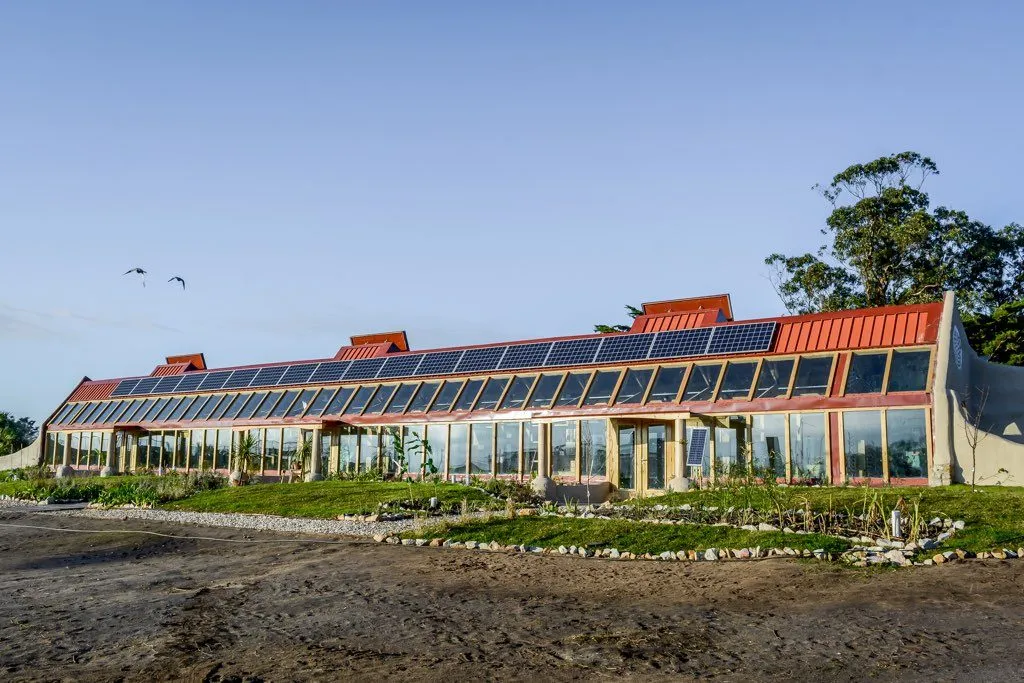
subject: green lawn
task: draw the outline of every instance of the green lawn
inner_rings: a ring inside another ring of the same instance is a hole
[[[412,483],[360,481],[321,481],[323,482],[258,484],[200,492],[190,497],[162,505],[166,509],[206,512],[219,512],[269,514],[293,517],[332,518],[342,514],[372,513],[377,510],[379,503],[412,499],[422,501],[436,496],[442,505],[459,505],[467,498],[471,505],[494,501],[479,489],[451,483]]]
[[[637,553],[660,553],[664,551],[747,548],[759,546],[766,548],[822,549],[837,553],[847,549],[850,545],[841,539],[813,534],[785,534],[781,532],[752,532],[730,527],[698,525],[666,525],[632,521],[528,516],[511,519],[497,518],[440,524],[423,530],[404,534],[406,538],[444,538],[456,541],[494,541],[504,545],[527,545],[540,547],[577,546],[596,548],[610,548]]]
[[[814,510],[851,508],[856,514],[863,505],[865,499],[878,495],[885,509],[890,510],[901,497],[908,506],[919,503],[921,514],[927,518],[940,517],[965,521],[966,529],[958,532],[945,546],[961,548],[977,552],[1005,547],[1017,548],[1024,545],[1024,487],[980,487],[973,493],[969,486],[956,485],[944,487],[865,488],[861,487],[794,487],[776,488],[773,492],[757,487],[675,493],[643,500],[641,505],[680,505],[684,504],[726,507],[732,506],[771,510],[773,506],[772,496],[781,497],[780,504],[787,508],[800,508],[806,500]]]

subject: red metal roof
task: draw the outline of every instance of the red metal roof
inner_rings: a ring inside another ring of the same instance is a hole
[[[665,313],[639,316],[635,318],[630,333],[651,332],[685,329],[708,326],[727,321],[724,314],[719,308],[690,312],[669,312]]]
[[[178,363],[158,365],[150,374],[150,376],[167,376],[184,374],[188,370],[193,368],[192,363]]]
[[[402,352],[409,350],[409,346],[407,336],[405,331],[397,331],[393,332],[378,333],[362,335],[350,336],[351,346],[357,346],[375,344],[380,344],[385,342],[389,342],[394,345],[397,351]]]
[[[730,294],[720,294],[707,296],[643,303],[642,307],[645,314],[654,314],[674,312],[689,312],[707,309],[721,309],[729,322],[733,319]]]
[[[77,388],[67,400],[69,401],[77,401],[100,400],[109,398],[111,394],[119,382],[119,380],[104,380],[102,381],[85,381]]]
[[[942,303],[926,304],[845,311],[778,319],[780,326],[774,352],[780,354],[924,344],[936,343]]]
[[[388,341],[379,343],[354,345],[352,346],[341,347],[334,357],[334,360],[353,360],[376,357],[386,355],[394,350],[394,346],[392,342]]]
[[[165,359],[167,364],[187,363],[192,365],[195,370],[205,370],[207,366],[206,365],[204,353],[195,353],[193,354],[189,354],[169,356]]]

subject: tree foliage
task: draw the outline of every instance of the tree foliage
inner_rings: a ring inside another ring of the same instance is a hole
[[[621,324],[610,325],[604,324],[599,324],[594,326],[594,331],[598,333],[602,333],[625,332],[631,329],[631,325]],[[627,304],[625,308],[631,320],[643,314],[643,309]]]
[[[0,455],[10,454],[23,448],[33,443],[39,433],[34,421],[26,417],[16,418],[11,414],[6,412],[0,412]]]

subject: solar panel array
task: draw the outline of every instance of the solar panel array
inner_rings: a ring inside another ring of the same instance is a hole
[[[703,464],[703,460],[709,444],[709,428],[705,427],[697,427],[692,429],[688,445],[687,456],[687,466],[699,467]]]
[[[121,380],[112,393],[111,397],[180,392],[252,388],[442,375],[456,373],[477,373],[508,370],[551,368],[634,361],[764,352],[770,350],[776,327],[775,321],[649,333],[614,335],[565,340],[369,358],[352,361],[309,362],[270,367],[188,373],[184,375]]]

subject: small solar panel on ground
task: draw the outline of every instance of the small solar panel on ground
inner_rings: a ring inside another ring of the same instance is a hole
[[[464,351],[458,351],[426,353],[416,372],[416,376],[446,374],[452,372],[458,363]]]
[[[767,322],[724,326],[714,328],[712,337],[706,352],[710,355],[749,353],[769,351],[776,327],[776,321]]]
[[[687,455],[687,466],[702,466],[704,457],[709,441],[709,428],[705,427],[698,427],[692,429],[688,446]]]
[[[483,372],[495,370],[503,356],[507,347],[503,346],[471,349],[467,349],[454,370],[458,373]]]
[[[647,357],[651,359],[666,358],[680,358],[703,355],[711,335],[711,328],[697,328],[657,333],[655,340]]]
[[[229,378],[225,383],[223,387],[228,389],[235,388],[243,388],[248,387],[251,382],[256,376],[259,370],[258,368],[250,368],[246,369],[234,370]]]
[[[125,396],[130,395],[133,390],[140,380],[138,379],[127,379],[121,381],[114,390],[111,395],[114,396]]]
[[[414,375],[417,367],[423,358],[423,354],[411,354],[402,356],[388,357],[376,377],[383,378],[410,377]]]
[[[591,338],[555,341],[543,367],[552,367],[590,364],[594,362],[594,358],[602,339]]]
[[[647,334],[629,334],[618,336],[610,336],[604,338],[595,359],[595,363],[607,363],[646,359],[656,335],[648,332]]]
[[[371,379],[375,377],[385,362],[385,358],[378,357],[373,358],[354,360],[344,376],[345,381]]]
[[[256,375],[249,385],[251,387],[262,387],[273,386],[277,384],[287,370],[289,366],[274,366],[272,367],[266,367],[259,369]]]
[[[310,382],[319,383],[335,382],[341,379],[351,362],[349,361],[334,361],[330,362],[321,363],[310,378]]]
[[[291,365],[278,382],[278,385],[283,385],[302,384],[307,382],[317,367],[318,363]]]
[[[502,370],[510,370],[528,368],[538,368],[543,366],[544,361],[552,346],[552,342],[542,342],[536,343],[507,346],[508,350],[500,362],[498,367]]]
[[[140,380],[131,393],[133,395],[142,395],[151,393],[154,387],[159,383],[160,379],[159,377],[148,377]]]
[[[154,388],[151,393],[160,394],[174,392],[182,378],[179,374],[178,376],[163,376]]]

